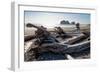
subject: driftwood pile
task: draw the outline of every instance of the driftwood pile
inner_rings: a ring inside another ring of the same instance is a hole
[[[39,27],[29,23],[28,25],[32,25],[30,26],[33,27],[37,29],[37,31],[35,31],[35,35],[30,36],[26,36],[24,41],[26,42],[31,40],[31,44],[29,44],[29,48],[28,46],[24,53],[24,61],[33,61],[48,60],[59,60],[70,59],[83,58],[89,58],[90,56],[90,37],[89,32],[79,32],[78,31],[77,36],[72,36],[71,34],[67,34],[66,31],[65,33],[61,27],[56,27],[56,29],[54,33],[56,33],[56,36],[54,36],[48,31],[46,30],[48,29],[42,26]],[[60,38],[64,41],[59,41],[59,39]],[[70,58],[69,57],[70,55]]]

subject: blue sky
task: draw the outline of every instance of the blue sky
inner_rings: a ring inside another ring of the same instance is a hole
[[[79,22],[81,24],[90,24],[90,14],[85,13],[87,14],[83,13],[66,13],[52,12],[46,12],[32,11],[26,11],[24,12],[25,16],[25,23],[33,23],[45,25],[55,25],[60,24],[60,21],[63,20],[68,20],[70,22],[75,21],[76,23]]]

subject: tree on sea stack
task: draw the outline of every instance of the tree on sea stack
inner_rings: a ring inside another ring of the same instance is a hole
[[[80,29],[80,23],[76,23],[76,27],[79,32]]]
[[[71,23],[71,24],[75,24],[75,21],[74,21],[72,22]]]
[[[66,24],[70,24],[70,22],[68,21],[66,21]]]
[[[68,20],[67,21],[63,20],[59,23],[62,24],[70,24]]]
[[[66,22],[67,21],[63,20],[59,23],[62,24],[66,24]]]

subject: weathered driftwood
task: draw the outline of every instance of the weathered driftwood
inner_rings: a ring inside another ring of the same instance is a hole
[[[23,54],[25,55],[24,60],[27,61],[32,61],[37,59],[38,55],[39,54],[45,52],[52,52],[58,54],[59,53],[66,54],[77,53],[83,51],[87,49],[90,49],[90,41],[88,40],[82,42],[82,39],[85,39],[89,36],[85,36],[88,34],[79,34],[79,35],[72,38],[68,39],[63,42],[57,42],[57,39],[56,38],[52,36],[50,32],[46,30],[46,28],[42,26],[40,27],[36,26],[32,24],[31,25],[30,23],[31,27],[37,28],[37,31],[35,31],[35,36],[36,36],[34,41],[31,42],[31,44],[29,44],[25,53]],[[29,39],[34,37],[32,36],[28,37]],[[80,41],[81,41],[80,43],[76,43]]]
[[[78,44],[70,45],[57,43],[48,44],[44,44],[39,47],[38,48],[39,52],[51,51],[55,53],[68,53],[79,52],[86,49],[90,47],[90,41],[86,41]]]
[[[36,44],[34,42],[37,40],[33,41],[33,44],[30,45],[31,48],[36,48],[37,46],[37,50],[40,50],[37,52],[50,51],[58,52],[56,51],[61,52],[65,49],[65,50],[69,48],[71,48],[73,48],[69,50],[72,50],[74,48],[75,49],[76,48],[80,50],[81,48],[79,47],[83,46],[87,46],[85,47],[90,46],[88,41],[88,43],[86,42],[87,43],[82,42],[84,43],[75,44],[74,46],[72,45],[68,45],[74,43],[82,39],[83,38],[85,38],[85,36],[86,35],[82,34],[78,36],[70,39],[66,42],[66,41],[62,43],[63,42],[59,43],[45,43],[40,45],[42,46],[38,45],[34,45]],[[66,43],[68,44],[65,44]],[[89,45],[86,45],[87,44]],[[75,45],[76,45],[76,46],[75,47]],[[71,47],[68,47],[69,46]],[[73,46],[74,47],[72,47],[72,46]],[[85,48],[84,47],[84,49],[85,49]]]
[[[72,37],[72,36],[68,34],[60,27],[55,27],[55,31],[53,32],[56,32],[58,35],[55,37],[61,37],[63,39]]]
[[[61,43],[57,44],[59,43],[49,44],[44,44],[40,46],[33,48],[32,48],[25,53],[24,56],[25,56],[24,59],[26,61],[32,61],[37,59],[38,57],[39,52],[40,53],[47,52],[52,52],[57,54],[58,53],[67,54],[78,53],[90,48],[90,41],[85,41],[87,42],[84,42],[77,44],[72,45],[60,44]]]
[[[34,48],[38,46],[34,44],[36,43],[33,43],[37,40],[36,39],[32,39],[34,40],[26,42],[25,43],[24,47],[25,45],[24,50],[25,53],[31,49],[32,48]]]
[[[67,49],[63,52],[67,53],[80,52],[82,51],[90,48],[90,41],[86,41],[76,44],[72,45],[68,45],[68,49]]]
[[[88,38],[83,34],[79,34],[79,35],[72,38],[68,39],[62,43],[67,44],[74,44],[80,42],[78,41],[82,41],[82,39]]]

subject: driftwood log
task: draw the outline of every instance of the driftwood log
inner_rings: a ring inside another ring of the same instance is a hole
[[[59,54],[70,54],[82,52],[82,51],[90,49],[90,41],[86,41],[84,42],[72,45],[65,44],[57,43],[48,44],[44,44],[40,46],[32,48],[25,53],[24,56],[25,56],[24,59],[26,61],[32,61],[37,59],[39,53],[48,52],[52,52],[56,54],[58,53]]]
[[[72,38],[68,39],[61,43],[68,44],[75,44],[89,37],[87,37],[87,36],[81,33],[82,34],[77,35],[79,36],[75,36]]]
[[[90,47],[90,41],[86,41],[84,42],[72,45],[64,44],[56,43],[48,44],[44,44],[39,47],[38,48],[39,52],[51,51],[55,53],[66,53],[67,54],[68,53],[79,52],[86,49]]]
[[[67,38],[71,38],[72,36],[68,34],[60,27],[55,27],[55,31],[54,32],[59,35],[55,36],[57,37],[61,37],[63,39]]]
[[[80,34],[76,36],[65,40],[66,41],[59,42],[56,38],[52,36],[50,32],[46,30],[46,28],[42,26],[40,27],[36,26],[32,24],[28,24],[32,26],[31,27],[37,28],[37,31],[35,31],[35,38],[33,39],[33,36],[31,36],[26,39],[26,38],[25,36],[26,41],[31,39],[35,40],[32,42],[31,41],[31,45],[30,43],[28,48],[27,46],[27,49],[24,54],[25,57],[24,58],[25,61],[30,61],[37,60],[38,56],[38,54],[40,54],[44,52],[51,52],[57,54],[67,54],[78,53],[87,49],[90,49],[90,42],[87,38],[90,36],[85,36],[88,34],[84,33],[78,33]],[[85,39],[86,39],[85,41],[81,41]]]

